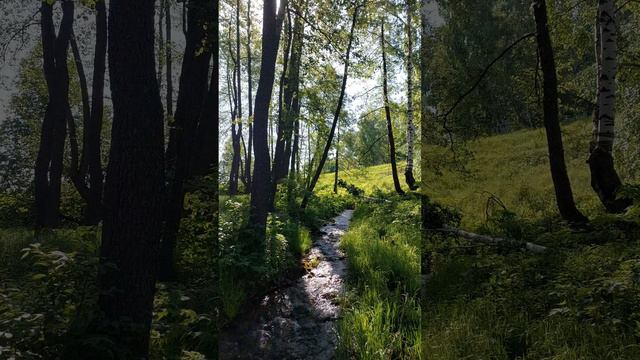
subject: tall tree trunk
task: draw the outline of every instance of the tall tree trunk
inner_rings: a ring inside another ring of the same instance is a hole
[[[237,73],[236,78],[237,83],[236,88],[237,114],[238,118],[237,125],[237,148],[238,174],[236,175],[240,181],[240,179],[244,180],[240,174],[242,163],[242,149],[241,144],[244,143],[242,109],[242,65],[240,49],[241,44],[240,37],[240,7],[241,3],[240,0],[236,0],[236,62],[237,66],[236,69]]]
[[[213,8],[209,10],[213,25],[208,27],[207,44],[210,48],[213,66],[210,76],[210,80],[207,94],[204,101],[199,119],[196,138],[189,173],[195,176],[202,176],[215,174],[212,185],[216,192],[218,188],[217,184],[218,146],[219,136],[218,103],[219,63],[217,60],[219,55],[218,31],[218,18],[219,6],[217,2],[209,2]]]
[[[159,0],[158,33],[158,51],[157,55],[158,61],[158,66],[157,75],[160,92],[162,93],[162,77],[164,65],[162,60],[164,57],[164,49],[165,45],[164,36],[164,8],[165,10],[164,1],[166,0]]]
[[[87,130],[87,149],[86,153],[87,163],[87,169],[89,177],[89,192],[90,200],[87,207],[85,215],[85,222],[92,224],[97,224],[102,217],[103,175],[103,170],[101,156],[101,138],[103,121],[104,101],[104,91],[106,64],[107,42],[107,10],[105,0],[98,0],[95,5],[96,9],[96,41],[94,57],[91,110],[90,123]]]
[[[550,168],[559,212],[563,219],[571,223],[584,223],[589,220],[577,209],[573,197],[570,183],[565,164],[563,145],[558,113],[557,82],[555,63],[551,40],[548,28],[546,4],[545,0],[534,0],[533,5],[536,27],[536,36],[541,67],[543,74],[543,99],[544,121],[548,146]]]
[[[340,93],[337,104],[331,129],[317,168],[307,188],[301,204],[301,208],[305,209],[308,203],[319,178],[322,172],[323,168],[328,156],[329,151],[331,147],[337,124],[342,108],[348,75],[349,62],[357,17],[361,4],[356,4],[353,12],[349,38],[344,65],[343,75]]]
[[[147,358],[161,234],[164,184],[164,142],[162,105],[155,70],[154,47],[154,0],[110,0],[108,31],[109,68],[113,106],[113,119],[112,142],[105,186],[104,217],[100,255],[101,270],[98,276],[99,297],[98,301],[99,315],[104,321],[97,330],[112,335],[119,347],[129,350],[128,358]],[[120,323],[117,334],[112,331],[114,323]]]
[[[287,118],[285,101],[284,97],[285,89],[289,89],[291,84],[289,83],[287,74],[289,61],[291,57],[292,29],[290,13],[286,9],[287,13],[287,21],[286,44],[283,50],[283,67],[279,83],[278,108],[278,119],[277,123],[275,148],[271,176],[272,174],[272,185],[270,207],[273,211],[275,195],[278,183],[284,178],[288,169],[284,163],[289,160],[284,158],[285,155]]]
[[[173,116],[173,83],[172,72],[173,74],[172,65],[172,51],[173,47],[172,42],[172,27],[171,4],[171,0],[162,0],[164,2],[166,21],[165,20],[166,32],[165,59],[167,88],[166,97],[166,104],[167,116],[171,119]]]
[[[596,34],[596,55],[598,70],[596,107],[594,111],[594,136],[588,161],[591,174],[591,186],[609,213],[620,213],[632,203],[631,199],[617,198],[617,194],[622,185],[621,181],[615,169],[613,154],[613,148],[615,129],[615,101],[617,62],[617,31],[615,17],[616,8],[614,0],[599,0],[598,5],[598,20]]]
[[[279,123],[278,138],[275,151],[273,177],[275,194],[275,185],[287,177],[291,161],[293,128],[296,121],[299,115],[299,100],[300,72],[304,33],[304,21],[301,14],[303,12],[302,7],[306,7],[306,3],[302,3],[297,10],[298,15],[296,17],[292,28],[291,20],[289,17],[289,31],[287,48],[290,48],[290,54],[286,70],[286,74],[283,73],[283,101],[281,114],[279,116]]]
[[[252,63],[251,40],[252,23],[251,8],[251,0],[247,0],[247,44],[246,48],[247,54],[247,66],[248,88],[247,98],[248,116],[247,126],[248,128],[248,146],[245,164],[245,172],[247,192],[251,193],[251,187],[252,179],[251,172],[253,148],[253,120],[252,97],[253,86],[252,81]]]
[[[240,141],[240,135],[238,129],[238,99],[240,95],[238,92],[237,83],[238,85],[237,77],[239,73],[237,69],[239,65],[237,60],[236,60],[230,45],[230,55],[234,63],[232,88],[233,100],[233,109],[231,123],[232,149],[232,160],[229,183],[229,195],[235,195],[238,193],[240,162],[240,154],[241,150]]]
[[[211,74],[211,78],[208,92],[203,105],[202,112],[198,126],[196,142],[190,173],[196,176],[200,176],[216,174],[213,178],[217,183],[217,171],[214,171],[218,163],[218,144],[219,138],[217,110],[218,112],[218,84],[219,78],[217,61],[213,61],[214,65]],[[217,35],[214,35],[216,40],[213,44],[213,59],[218,59]],[[217,19],[217,7],[215,5],[214,18]],[[217,31],[217,25],[212,30]]]
[[[334,180],[333,191],[336,195],[338,191],[339,167],[339,152],[340,132],[340,128],[338,123],[337,130],[336,144],[335,153],[335,163]]]
[[[262,46],[260,76],[255,100],[254,115],[254,144],[255,158],[251,196],[250,217],[249,223],[254,226],[257,238],[262,241],[265,235],[267,217],[271,198],[271,171],[268,141],[268,129],[269,107],[272,94],[275,75],[275,66],[279,45],[282,22],[287,4],[287,0],[281,0],[279,9],[277,9],[276,0],[264,0],[263,13]]]
[[[297,115],[294,122],[293,141],[291,153],[290,175],[291,175],[293,179],[299,170],[300,159],[299,155],[300,131],[300,121]],[[299,114],[300,106],[299,96],[296,94],[294,99],[292,108],[294,113]]]
[[[407,44],[407,55],[406,59],[407,71],[407,157],[405,171],[405,181],[410,189],[412,191],[417,189],[416,181],[413,174],[414,158],[414,144],[415,134],[413,102],[413,61],[412,57],[413,51],[413,30],[412,26],[413,6],[413,0],[407,0],[406,5],[406,10],[407,22],[406,26]]]
[[[199,117],[202,113],[209,86],[208,76],[211,57],[211,51],[209,47],[201,48],[206,39],[206,27],[211,26],[214,21],[211,17],[213,0],[191,0],[188,5],[186,45],[182,65],[174,124],[170,129],[170,137],[166,155],[167,163],[168,191],[167,203],[165,209],[165,219],[160,256],[159,280],[164,281],[174,278],[174,255],[183,207],[185,193],[184,189],[185,183],[190,177],[189,168],[193,151],[192,147],[196,140]]]
[[[48,91],[48,101],[42,125],[40,144],[35,166],[35,193],[36,229],[55,227],[60,224],[60,199],[63,164],[64,148],[68,118],[70,113],[69,102],[69,77],[67,65],[67,56],[72,30],[74,14],[74,5],[71,0],[62,1],[63,17],[56,37],[53,19],[53,5],[47,2],[42,2],[40,11],[41,15],[41,32],[43,52],[43,68]]]
[[[395,190],[398,194],[405,194],[401,187],[398,175],[397,168],[396,157],[395,142],[393,134],[393,129],[389,103],[387,77],[387,66],[385,44],[384,17],[381,22],[381,31],[380,36],[382,56],[383,87],[383,98],[387,129],[392,176]]]
[[[81,91],[83,114],[83,143],[81,161],[77,163],[77,141],[75,141],[75,125],[71,114],[69,114],[69,134],[71,142],[71,149],[72,161],[70,173],[70,179],[86,203],[82,222],[89,225],[97,225],[101,218],[103,179],[101,159],[101,136],[104,99],[104,83],[106,63],[107,31],[107,22],[106,5],[104,1],[99,1],[95,3],[96,11],[96,40],[94,56],[94,67],[91,103],[89,99],[86,77],[79,50],[74,35],[69,39],[78,74]],[[88,173],[88,185],[85,179]]]

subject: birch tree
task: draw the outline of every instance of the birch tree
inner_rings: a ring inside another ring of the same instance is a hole
[[[598,68],[597,75],[596,105],[594,111],[594,132],[588,161],[591,173],[591,185],[608,212],[617,213],[622,211],[632,203],[629,199],[622,198],[618,199],[617,195],[622,183],[615,169],[613,158],[613,148],[615,133],[615,111],[617,60],[617,29],[615,17],[616,8],[614,0],[598,0],[598,18],[595,37],[596,49],[596,63]]]

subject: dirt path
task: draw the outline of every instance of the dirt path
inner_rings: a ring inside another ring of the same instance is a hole
[[[339,242],[349,224],[354,210],[345,210],[342,214],[336,217],[333,222],[320,228],[321,236],[315,240],[312,248],[305,258],[306,263],[317,263],[316,267],[309,271],[290,286],[280,289],[264,297],[255,310],[240,316],[231,327],[223,331],[220,338],[220,359],[265,359],[292,360],[296,359],[317,360],[333,359],[337,340],[337,321],[340,311],[337,301],[338,296],[344,289],[344,280],[346,269],[345,255],[339,250]]]

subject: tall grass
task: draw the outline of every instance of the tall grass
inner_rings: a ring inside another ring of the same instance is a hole
[[[362,204],[357,207],[350,229],[341,240],[341,245],[345,252],[348,260],[348,282],[349,294],[346,299],[344,312],[339,324],[339,341],[337,354],[339,359],[417,359],[420,355],[420,334],[419,275],[420,267],[419,244],[420,239],[419,218],[419,203],[414,200],[402,200],[392,197],[392,202],[383,204]]]
[[[485,210],[488,198],[493,195],[500,199],[508,209],[525,218],[540,218],[557,213],[555,200],[549,167],[546,140],[544,129],[522,130],[497,136],[482,138],[469,142],[467,146],[472,156],[464,161],[465,172],[460,172],[445,164],[454,160],[450,150],[441,147],[427,146],[422,166],[425,171],[424,192],[434,200],[447,205],[456,207],[463,215],[463,227],[476,227],[485,221]],[[581,120],[562,125],[566,164],[577,206],[588,215],[598,214],[603,209],[590,185],[590,173],[586,162],[592,125],[589,120]]]

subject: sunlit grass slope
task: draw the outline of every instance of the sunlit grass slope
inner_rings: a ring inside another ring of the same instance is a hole
[[[556,211],[544,129],[534,130],[523,130],[507,134],[474,140],[467,145],[473,156],[466,164],[467,173],[451,170],[451,166],[441,166],[446,160],[452,158],[451,150],[438,147],[428,147],[423,157],[426,180],[423,188],[427,195],[437,201],[460,210],[463,216],[463,225],[474,226],[484,221],[487,200],[492,194],[501,200],[508,209],[525,218],[540,218]],[[579,208],[589,215],[601,209],[597,197],[590,187],[589,169],[586,162],[591,128],[591,123],[587,120],[580,120],[563,125],[563,136],[566,161],[575,199]]]
[[[339,174],[339,178],[364,190],[366,194],[370,194],[377,189],[384,191],[384,192],[393,191],[393,181],[391,168],[391,164],[381,164],[381,165],[359,168],[340,169]],[[334,172],[322,174],[317,185],[317,190],[319,194],[333,190],[334,176]],[[404,174],[405,162],[399,162],[397,166],[399,179],[403,189],[408,190],[407,186],[404,179]],[[414,172],[414,176],[419,180],[419,171],[416,166]],[[344,188],[339,191],[345,192]]]

